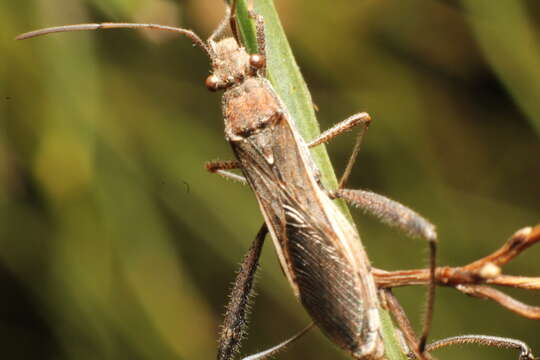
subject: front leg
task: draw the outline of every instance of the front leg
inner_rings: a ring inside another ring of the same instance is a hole
[[[247,180],[242,176],[229,171],[227,170],[237,169],[241,169],[241,165],[239,161],[233,160],[228,161],[214,161],[206,163],[205,167],[209,172],[217,174],[225,178],[240,182],[244,185],[247,185]]]

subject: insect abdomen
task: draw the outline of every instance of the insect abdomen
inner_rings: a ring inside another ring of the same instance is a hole
[[[287,243],[286,248],[291,264],[291,269],[298,287],[300,300],[315,322],[336,344],[354,355],[362,345],[358,342],[365,338],[364,332],[369,331],[366,314],[366,308],[362,301],[361,286],[354,267],[332,240],[332,236],[325,234],[312,223],[303,221],[302,215],[290,207],[286,210],[287,218]]]

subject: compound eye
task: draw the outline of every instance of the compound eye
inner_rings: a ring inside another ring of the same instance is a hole
[[[212,74],[207,77],[205,83],[206,87],[211,91],[215,91],[219,89],[219,84],[220,82],[218,77]]]
[[[251,54],[249,58],[249,62],[250,66],[256,69],[258,69],[262,68],[265,64],[265,58],[263,55],[257,54]]]

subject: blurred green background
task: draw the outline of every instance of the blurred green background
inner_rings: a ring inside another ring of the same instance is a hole
[[[217,330],[237,265],[263,221],[249,189],[207,173],[203,165],[208,160],[233,158],[224,137],[219,95],[208,93],[203,84],[209,69],[207,58],[186,39],[163,34],[122,30],[64,34],[17,42],[12,38],[19,33],[45,26],[94,21],[144,21],[189,27],[206,38],[224,13],[222,0],[168,1],[162,0],[30,0],[0,2],[0,352],[6,359],[207,359],[215,357]],[[368,111],[374,119],[349,186],[375,190],[416,209],[439,226],[441,264],[462,265],[495,250],[514,230],[540,222],[540,5],[537,1],[347,0],[311,0],[308,7],[304,1],[276,1],[284,26],[313,96],[323,130],[354,112]],[[540,353],[540,323],[515,315],[490,302],[469,298],[450,289],[439,289],[432,339],[468,333],[479,333],[521,338]],[[249,337],[241,353],[248,354],[275,344],[309,322],[281,273],[270,242],[266,243]],[[359,228],[374,266],[390,270],[425,266],[427,248],[420,240],[411,240],[369,218],[357,216]],[[278,358],[348,358],[315,330]],[[470,346],[437,352],[440,359],[516,359],[516,353]],[[532,248],[506,268],[507,273],[540,276],[540,248]],[[417,328],[423,311],[424,288],[396,290]],[[353,145],[354,134],[330,143],[329,150],[339,174]],[[540,306],[540,295],[512,290],[514,296]]]

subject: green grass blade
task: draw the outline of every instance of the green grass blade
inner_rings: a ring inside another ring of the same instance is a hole
[[[462,3],[469,12],[468,20],[478,43],[488,63],[514,100],[526,116],[532,127],[540,137],[540,103],[537,96],[540,92],[540,50],[533,20],[527,10],[526,2],[508,1],[495,2],[483,0],[463,0]]]
[[[276,91],[284,102],[302,136],[307,140],[315,138],[320,132],[318,122],[316,118],[310,93],[297,65],[285,35],[272,0],[256,0],[254,9],[256,13],[262,15],[265,21],[266,46],[268,70],[268,77]],[[238,0],[237,9],[237,14],[240,30],[246,47],[250,53],[257,52],[255,25],[248,15],[246,0]],[[398,344],[395,337],[395,331],[391,319],[385,311],[381,310],[383,314],[382,318],[386,355],[389,360],[405,360],[406,358]],[[331,189],[335,189],[337,185],[336,177],[325,147],[321,145],[312,150],[312,155],[321,173],[324,185]],[[351,218],[347,207],[341,202],[341,208],[344,213]]]
[[[305,82],[299,70],[283,30],[272,0],[255,1],[255,11],[264,17],[265,23],[267,59],[268,65],[268,77],[276,91],[284,102],[295,123],[301,135],[307,140],[315,138],[320,132],[318,123],[315,114],[311,97]],[[240,0],[238,4],[238,18],[242,35],[249,52],[256,52],[257,48],[254,25],[247,12],[246,1]],[[330,160],[324,146],[319,146],[311,151],[323,175],[323,183],[329,188],[336,188],[337,182]]]

